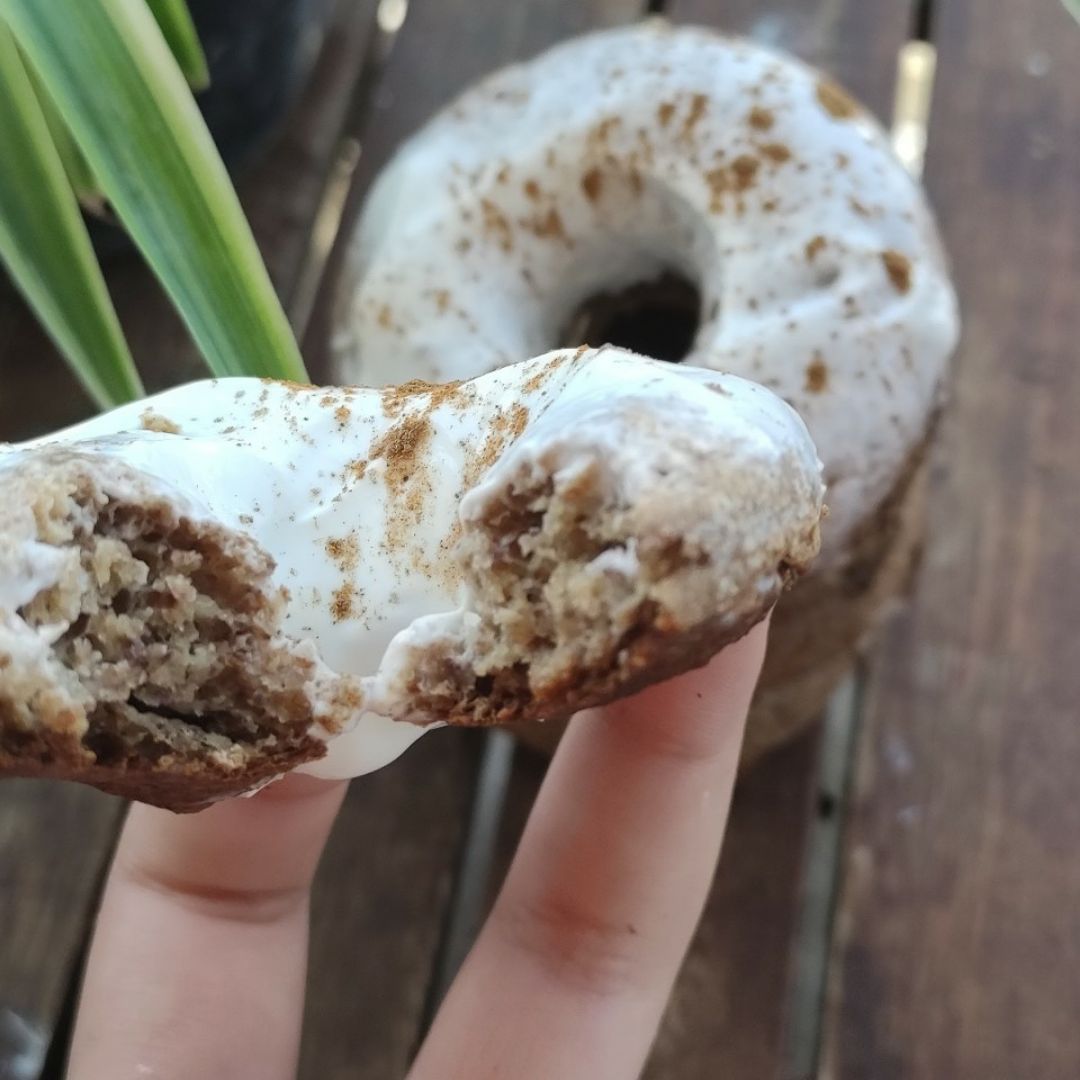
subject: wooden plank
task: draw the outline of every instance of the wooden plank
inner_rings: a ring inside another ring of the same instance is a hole
[[[508,62],[527,58],[560,40],[592,28],[620,24],[638,16],[644,7],[640,0],[519,0],[512,4],[463,0],[411,0],[407,20],[377,91],[371,121],[364,140],[360,182],[362,186],[380,168],[404,136],[415,130],[434,112],[468,84]]]
[[[5,928],[0,937],[0,1077],[34,1077],[45,1055],[56,1016],[63,1005],[70,978],[75,971],[87,921],[123,809],[121,802],[86,788],[36,781],[6,781],[0,788],[0,923]]]
[[[699,1080],[703,1077],[762,1080],[775,1074],[784,1036],[784,1012],[790,944],[799,916],[800,887],[806,824],[814,810],[819,730],[814,728],[768,756],[738,782],[717,878],[645,1075],[650,1080]],[[500,836],[489,904],[503,880],[545,772],[546,758],[522,747],[516,758]]]
[[[724,0],[667,0],[664,6],[668,16],[681,22],[693,22],[745,35],[761,43],[792,53],[828,71],[882,118],[888,118],[892,100],[897,49],[907,36],[913,18],[913,0]]]
[[[0,1077],[33,1076],[64,1008],[123,804],[87,789],[50,783],[10,781],[0,785],[0,921],[6,929],[0,940]],[[279,287],[286,296],[293,287],[345,108],[372,21],[374,0],[344,4],[309,87],[268,155],[241,183],[242,194],[255,231]],[[0,277],[0,363],[5,383],[0,402],[0,437],[16,440],[89,416],[92,407],[9,284]],[[151,388],[203,374],[184,332],[138,258],[125,256],[108,260],[107,275],[123,321]]]
[[[816,809],[819,728],[812,728],[762,761],[738,782],[716,880],[687,960],[681,972],[646,1074],[647,1080],[693,1080],[713,1076],[734,1080],[763,1080],[777,1074],[784,1046],[791,945],[799,920],[806,827]]]
[[[661,1080],[692,1080],[704,1076],[723,1076],[731,1080],[755,1080],[784,1074],[795,936],[800,924],[807,839],[815,810],[820,731],[810,730],[804,737],[764,760],[739,781],[714,891],[676,988],[647,1076]],[[820,0],[811,4],[800,0],[732,0],[720,6],[708,0],[668,0],[666,14],[678,21],[710,25],[783,48],[830,71],[882,117],[889,115],[896,54],[907,34],[910,5],[889,0]],[[816,1017],[802,1018],[801,1029],[813,1028]]]
[[[313,901],[311,957],[300,1080],[397,1080],[404,1075],[418,1041],[432,967],[440,938],[443,912],[453,881],[482,737],[479,732],[440,731],[427,734],[402,760],[384,770],[353,782],[321,867]]]
[[[1080,862],[1075,855],[1080,822],[1076,775],[1080,751],[1076,620],[1080,607],[1080,424],[1080,372],[1074,356],[1080,332],[1080,242],[1075,225],[1080,213],[1080,88],[1074,74],[1080,31],[1058,4],[1003,5],[971,0],[939,0],[939,84],[927,173],[955,265],[967,325],[951,404],[933,474],[931,539],[913,609],[891,629],[872,679],[834,959],[824,1076],[839,1080],[1022,1077],[1058,1080],[1080,1076]]]
[[[375,26],[375,0],[340,0],[337,16],[327,30],[321,54],[310,81],[266,156],[238,180],[238,190],[278,292],[289,309],[302,271],[313,224],[339,138],[353,104],[352,100]]]

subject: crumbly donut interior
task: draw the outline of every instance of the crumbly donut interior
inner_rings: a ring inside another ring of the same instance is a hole
[[[314,719],[310,683],[313,665],[279,630],[285,596],[271,585],[272,561],[246,538],[214,523],[193,521],[162,498],[120,499],[106,495],[91,472],[77,469],[42,471],[14,485],[29,501],[35,544],[62,548],[65,560],[59,579],[7,618],[11,656],[0,641],[0,756],[43,766],[177,769],[187,763],[212,764],[218,772],[245,772],[256,762],[279,760],[295,764],[322,755],[323,743],[308,734]],[[50,646],[42,647],[42,636],[65,626]]]
[[[722,604],[717,593],[726,587],[708,555],[676,532],[653,531],[646,537],[631,519],[633,510],[610,500],[610,486],[600,483],[596,464],[559,484],[548,471],[507,485],[487,506],[484,517],[463,531],[461,551],[472,592],[471,608],[480,618],[466,650],[453,640],[419,649],[412,659],[408,695],[414,706],[453,723],[487,725],[534,719],[557,719],[703,664],[725,644],[742,636],[770,608],[783,583],[803,569],[779,554],[773,569],[779,571],[776,592],[727,593]]]

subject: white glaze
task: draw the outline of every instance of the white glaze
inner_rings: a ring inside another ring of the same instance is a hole
[[[744,375],[775,390],[804,416],[824,461],[831,509],[820,566],[842,564],[851,533],[891,490],[913,450],[924,439],[958,332],[956,304],[936,230],[923,195],[895,157],[881,128],[862,110],[843,116],[846,101],[812,68],[751,43],[655,22],[584,36],[489,78],[445,109],[404,146],[376,183],[353,242],[339,310],[338,359],[344,377],[382,385],[416,377],[440,380],[472,376],[557,344],[572,312],[588,296],[650,279],[669,267],[700,283],[705,316],[688,363]]]
[[[424,728],[392,721],[394,678],[410,648],[435,628],[470,617],[453,545],[460,518],[468,522],[522,458],[558,449],[560,468],[574,469],[577,452],[602,450],[613,477],[632,496],[646,462],[614,434],[613,417],[628,406],[652,411],[660,423],[700,432],[703,446],[755,467],[796,476],[808,494],[798,505],[765,506],[760,513],[772,523],[794,529],[821,499],[820,465],[803,423],[789,407],[765,389],[735,377],[650,361],[616,349],[555,353],[508,367],[452,390],[397,394],[364,389],[325,389],[251,379],[232,379],[190,384],[107,414],[61,433],[0,453],[0,469],[40,446],[57,443],[122,462],[159,484],[161,493],[194,514],[247,533],[276,560],[275,581],[289,589],[284,630],[307,643],[331,671],[361,676],[366,710],[351,730],[330,740],[327,758],[306,770],[325,776],[352,776],[379,767],[399,755]],[[38,559],[32,580],[15,592],[0,581],[0,605],[12,605],[49,581],[48,560]],[[411,434],[418,449],[412,457],[386,457],[385,446]],[[636,563],[627,553],[600,569],[633,574]],[[755,522],[747,522],[745,540],[753,544]]]
[[[32,539],[29,527],[18,549],[0,551],[0,611],[13,611],[28,603],[43,589],[55,584],[72,558],[70,553]]]

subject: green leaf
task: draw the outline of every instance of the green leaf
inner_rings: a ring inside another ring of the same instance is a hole
[[[196,91],[206,89],[210,83],[210,77],[205,56],[185,0],[146,0],[172,52],[192,89]]]
[[[1080,22],[1080,0],[1064,0],[1064,5],[1069,12]]]
[[[43,84],[32,68],[26,67],[26,71],[29,76],[56,150],[59,155],[69,182],[80,202],[99,210],[103,202],[101,191],[86,161]]]
[[[307,381],[299,350],[226,171],[184,78],[144,0],[79,0],[78,4],[35,0],[0,0],[0,16],[8,21],[20,45],[42,77],[113,208],[168,292],[216,375],[259,375]]]
[[[11,275],[96,402],[104,408],[140,397],[143,391],[97,263],[77,203],[27,71],[9,29],[0,22],[0,252]]]

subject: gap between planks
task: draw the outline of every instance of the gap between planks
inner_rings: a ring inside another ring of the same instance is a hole
[[[792,946],[792,971],[786,1010],[785,1046],[782,1057],[784,1080],[810,1080],[818,1073],[833,922],[839,890],[843,843],[856,748],[860,726],[865,678],[860,664],[834,692],[823,717],[822,749],[819,757],[814,819],[807,834],[801,904]]]

